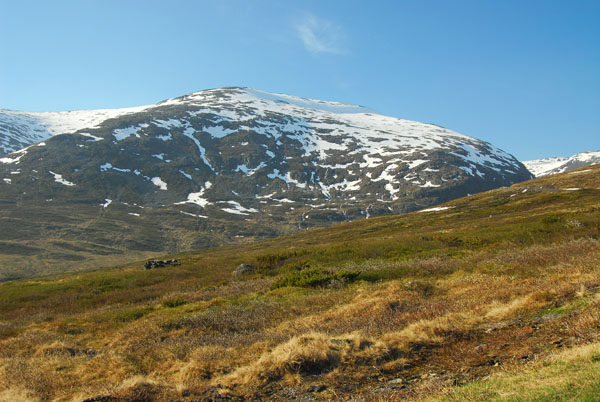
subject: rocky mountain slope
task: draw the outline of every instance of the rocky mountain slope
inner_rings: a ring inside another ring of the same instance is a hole
[[[17,266],[79,266],[100,256],[130,255],[139,257],[158,252],[171,252],[271,236],[373,216],[417,210],[455,198],[519,182],[533,177],[514,157],[488,143],[433,125],[379,115],[364,107],[334,102],[317,101],[245,88],[226,88],[202,91],[149,106],[129,109],[48,114],[44,131],[36,120],[28,127],[22,115],[12,112],[12,119],[4,120],[3,127],[18,127],[24,133],[39,133],[45,140],[0,158],[1,220],[0,252],[17,260]],[[66,133],[48,137],[48,133]]]
[[[539,177],[551,174],[561,173],[582,167],[600,163],[600,151],[593,151],[591,152],[585,152],[574,155],[570,157],[553,157],[527,161],[522,162],[527,168],[527,169],[537,177]]]

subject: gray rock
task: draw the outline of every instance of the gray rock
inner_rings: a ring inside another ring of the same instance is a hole
[[[233,271],[233,275],[236,276],[242,275],[244,274],[251,273],[254,271],[254,267],[252,265],[244,263],[242,263]]]
[[[159,268],[182,265],[181,264],[178,260],[174,259],[170,259],[168,260],[151,260],[147,261],[144,265],[144,269],[146,270],[150,270],[155,268]]]
[[[322,384],[320,385],[314,385],[310,387],[309,387],[307,391],[310,393],[317,392],[315,393],[319,393],[327,389],[327,386]]]

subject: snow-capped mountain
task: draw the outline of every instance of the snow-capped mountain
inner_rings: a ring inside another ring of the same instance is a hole
[[[600,163],[600,151],[592,151],[577,154],[570,157],[553,157],[527,161],[522,162],[527,168],[527,169],[537,177],[539,177],[551,174],[562,173],[575,169],[586,166]]]
[[[5,208],[1,213],[28,220],[27,209],[52,211],[48,230],[64,240],[67,232],[74,243],[88,237],[92,243],[130,250],[175,251],[245,238],[260,238],[327,225],[333,222],[415,210],[469,194],[512,184],[533,177],[513,156],[488,143],[438,126],[381,115],[361,106],[314,100],[244,88],[223,88],[203,91],[139,108],[98,111],[57,113],[45,121],[44,141],[0,158],[0,202],[19,204],[19,208]],[[90,234],[81,233],[81,224],[69,231],[55,221],[74,210],[99,227]],[[141,236],[99,223],[103,220],[117,215],[146,234]],[[28,126],[25,118],[14,124],[18,112],[11,112],[12,124],[24,132],[41,132],[39,120]],[[150,223],[156,238],[147,234]],[[11,134],[10,124],[1,123]],[[48,133],[67,133],[48,137]]]
[[[75,132],[84,128],[92,128],[96,127],[105,120],[132,113],[138,112],[146,108],[144,107],[83,111],[49,112],[25,112],[0,109],[0,156],[14,152],[33,144],[43,141],[55,135]]]

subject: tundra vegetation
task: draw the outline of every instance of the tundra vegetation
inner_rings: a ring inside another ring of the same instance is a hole
[[[487,400],[597,400],[600,395],[600,164],[564,174],[546,177],[448,202],[437,210],[358,221],[271,240],[162,257],[177,259],[182,265],[144,271],[144,261],[107,269],[0,283],[0,400],[79,401],[89,398],[106,401],[155,400],[351,400],[378,401],[422,400],[474,401]],[[238,275],[232,274],[243,263],[254,268]]]

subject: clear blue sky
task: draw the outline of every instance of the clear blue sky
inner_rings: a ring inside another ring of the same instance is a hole
[[[566,156],[583,151],[600,149],[600,1],[494,0],[295,1],[291,0],[141,1],[125,0],[27,1],[0,0],[0,108],[33,111],[50,111],[120,107],[142,105],[204,89],[225,86],[247,86],[306,97],[360,104],[387,115],[437,124],[488,141],[524,160],[548,156]]]

